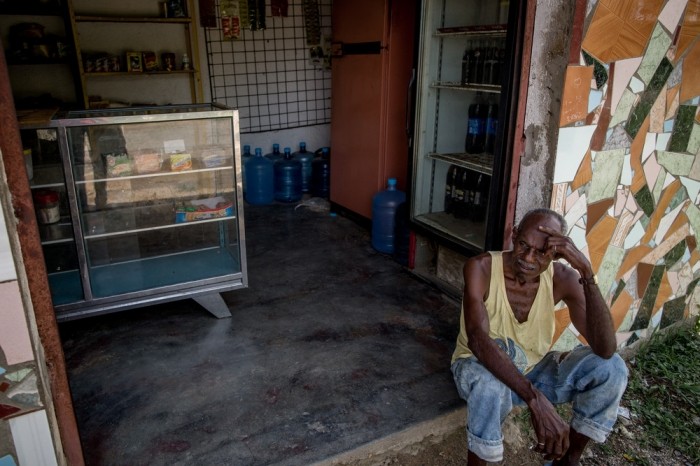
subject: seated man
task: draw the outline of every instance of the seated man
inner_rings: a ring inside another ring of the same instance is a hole
[[[459,334],[451,368],[460,395],[467,403],[468,465],[472,466],[501,461],[503,454],[502,423],[514,405],[528,405],[537,442],[533,449],[558,465],[577,465],[588,440],[604,442],[616,419],[618,405],[627,383],[627,368],[616,352],[616,341],[611,316],[599,289],[590,263],[566,234],[566,222],[561,215],[548,209],[537,209],[527,213],[513,232],[513,250],[485,253],[469,259],[464,266],[465,285]],[[589,344],[565,353],[550,351],[555,327],[554,307],[561,299],[568,307],[572,323]],[[570,426],[561,419],[552,404],[572,402],[573,414]],[[572,267],[559,263],[556,259],[565,259]]]

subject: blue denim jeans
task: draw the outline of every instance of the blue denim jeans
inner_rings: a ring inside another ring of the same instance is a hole
[[[593,353],[589,346],[580,346],[568,353],[550,352],[526,375],[527,379],[554,404],[572,402],[573,416],[570,425],[574,430],[598,442],[604,442],[616,421],[619,403],[627,383],[628,372],[625,363],[617,353],[611,359],[603,359]],[[514,406],[525,405],[522,399],[494,376],[474,357],[456,360],[451,368],[459,394],[467,403],[467,433],[469,450],[486,461],[493,462],[501,461],[503,456],[503,438],[500,426]]]

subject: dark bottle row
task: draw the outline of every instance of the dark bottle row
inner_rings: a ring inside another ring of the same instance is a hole
[[[452,214],[456,218],[468,219],[474,221],[482,221],[485,219],[488,205],[488,200],[490,181],[490,176],[485,174],[454,165],[450,165],[446,178],[444,207],[445,213]]]
[[[497,97],[494,95],[486,99],[481,93],[477,93],[476,97],[473,102],[469,105],[467,131],[465,141],[465,152],[472,154],[483,153],[493,154],[495,149],[495,143],[498,126],[498,117],[499,109]]]
[[[500,83],[505,54],[505,39],[493,39],[491,40],[474,40],[469,43],[463,55],[462,62],[461,85],[478,84],[499,85]]]

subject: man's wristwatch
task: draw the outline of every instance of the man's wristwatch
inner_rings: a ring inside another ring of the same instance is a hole
[[[588,285],[598,285],[598,279],[596,275],[595,274],[591,277],[587,278],[582,277],[578,279],[579,283],[585,286]]]

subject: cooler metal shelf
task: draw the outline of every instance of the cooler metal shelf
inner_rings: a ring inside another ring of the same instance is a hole
[[[427,157],[434,159],[443,161],[491,176],[492,174],[493,158],[493,154],[482,153],[478,154],[460,153],[429,153]]]
[[[463,85],[458,82],[435,82],[430,85],[431,88],[441,89],[445,89],[461,91],[484,92],[488,93],[501,94],[501,85],[481,84],[469,84]]]
[[[447,27],[439,28],[435,31],[434,36],[439,38],[460,37],[484,37],[505,38],[507,31],[507,24],[496,24],[494,25],[466,26],[458,27]]]
[[[174,228],[181,228],[190,226],[216,222],[222,222],[236,219],[237,215],[231,215],[231,216],[215,218],[211,219],[199,220],[177,223],[163,225],[151,226],[126,230],[105,233],[89,234],[84,235],[84,239],[88,240],[91,239],[99,239],[120,236],[157,230],[162,230]]]

